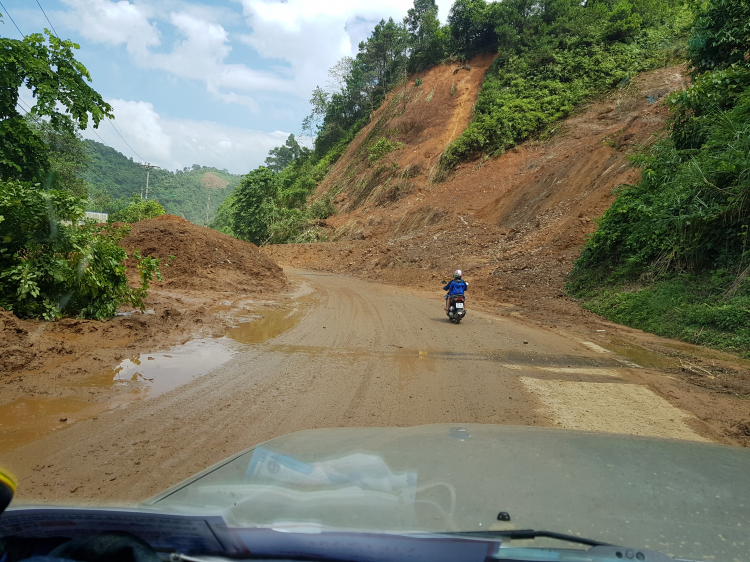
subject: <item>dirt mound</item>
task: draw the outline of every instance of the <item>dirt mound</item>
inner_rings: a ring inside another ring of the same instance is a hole
[[[275,292],[286,285],[286,278],[279,266],[252,243],[241,241],[211,229],[199,226],[174,215],[163,215],[156,218],[134,223],[128,236],[121,243],[131,257],[136,249],[140,250],[142,255],[160,259],[163,282],[155,286],[177,289],[249,292]],[[130,258],[128,262],[129,273],[135,281],[134,259]]]

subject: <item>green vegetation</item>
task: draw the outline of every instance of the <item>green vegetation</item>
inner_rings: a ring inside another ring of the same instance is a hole
[[[209,195],[208,223],[212,220],[222,202],[239,183],[241,177],[216,168],[195,165],[174,172],[155,168],[150,171],[148,200],[157,200],[167,213],[177,215],[197,224],[206,224],[206,214]],[[105,212],[115,215],[129,205],[133,196],[145,196],[146,172],[144,168],[118,152],[100,143],[86,139],[85,143],[89,161],[85,171],[81,175],[87,184],[89,200],[86,210]]]
[[[91,79],[85,67],[73,57],[74,43],[34,33],[20,41],[0,37],[0,306],[20,316],[53,320],[65,315],[102,319],[114,316],[121,303],[141,308],[153,275],[160,277],[158,260],[134,254],[142,282],[138,288],[128,287],[124,262],[127,256],[118,243],[128,229],[94,225],[94,221],[83,222],[86,188],[78,176],[87,160],[78,129],[85,129],[91,118],[95,128],[104,117],[111,117],[111,107],[87,84]],[[24,117],[19,112],[19,89],[25,86],[32,91],[36,102]]]
[[[262,166],[246,175],[231,195],[225,199],[210,226],[220,231],[257,244],[317,240],[315,220],[326,218],[333,212],[332,202],[325,199],[310,202],[309,197],[319,181],[323,179],[332,162],[332,158],[338,148],[334,147],[327,156],[316,161],[311,156],[311,152],[298,144],[291,134],[284,146],[272,150],[266,162],[270,167]]]
[[[272,150],[265,167],[269,172],[284,175],[273,182],[265,172],[248,176],[244,189],[257,185],[257,196],[227,199],[212,226],[257,242],[286,242],[315,239],[319,231],[315,217],[324,217],[338,188],[332,188],[321,203],[306,200],[330,168],[394,87],[404,89],[393,98],[401,101],[380,114],[380,122],[373,124],[359,154],[373,170],[352,189],[349,201],[352,206],[371,200],[377,204],[397,199],[408,190],[408,171],[381,163],[383,156],[401,147],[390,135],[399,133],[387,129],[384,120],[404,110],[407,100],[421,88],[422,80],[417,76],[410,88],[407,83],[408,73],[420,72],[442,62],[461,62],[480,52],[500,52],[485,79],[470,126],[441,155],[438,177],[442,177],[461,161],[480,155],[498,154],[533,135],[544,134],[553,123],[571,114],[581,103],[618,85],[625,85],[636,73],[684,58],[684,41],[693,13],[678,0],[510,0],[487,2],[483,0],[455,0],[444,26],[440,26],[435,0],[416,0],[401,24],[391,19],[377,24],[354,58],[344,57],[330,70],[327,86],[314,89],[311,99],[312,112],[301,125],[307,136],[314,139],[312,151],[292,155],[287,146]],[[281,195],[293,186],[297,196],[291,199]],[[425,95],[425,103],[433,99],[434,89]],[[455,83],[449,93],[456,94]],[[244,211],[252,218],[240,217]]]
[[[581,3],[574,0],[505,0],[481,6],[482,1],[472,3],[474,25],[465,24],[458,30],[476,49],[483,45],[497,46],[499,54],[488,71],[476,105],[475,115],[471,124],[445,151],[441,158],[441,168],[448,171],[461,161],[481,154],[498,154],[536,134],[542,133],[553,123],[570,115],[580,103],[626,82],[638,72],[665,65],[674,59],[681,43],[676,42],[691,21],[691,12],[672,1],[644,0],[600,0]]]
[[[672,111],[668,137],[656,143],[650,151],[635,158],[635,163],[643,168],[642,179],[635,185],[622,186],[612,207],[605,213],[581,255],[570,278],[569,290],[584,301],[584,305],[609,318],[660,334],[730,350],[750,357],[750,288],[746,280],[750,271],[750,251],[748,247],[750,179],[750,3],[745,0],[711,0],[697,17],[687,53],[693,69],[694,82],[686,91],[673,94],[667,99]]]
[[[142,309],[149,284],[155,274],[160,280],[159,260],[148,257],[141,258],[137,251],[134,255],[141,278],[141,287],[128,287],[124,262],[127,256],[118,243],[128,230],[109,226],[97,226],[92,220],[79,225],[84,213],[83,200],[70,192],[43,189],[39,184],[9,180],[0,183],[0,306],[20,316],[54,320],[63,315],[102,319],[114,316],[119,306],[125,304]]]
[[[22,41],[0,37],[0,179],[12,177],[25,181],[44,181],[53,170],[49,148],[43,134],[37,134],[30,123],[37,122],[43,131],[51,129],[74,135],[76,127],[82,130],[86,128],[90,117],[96,127],[104,117],[111,117],[111,107],[87,84],[92,80],[85,67],[73,57],[73,50],[80,48],[75,43],[61,40],[47,32],[48,38],[39,33],[26,36]],[[28,115],[28,119],[19,113],[19,91],[23,86],[33,91],[35,102]],[[49,122],[49,127],[42,124],[43,119]]]
[[[389,153],[403,148],[404,147],[403,143],[389,141],[386,137],[381,137],[374,145],[370,147],[368,159],[370,164],[374,164]]]
[[[143,220],[151,219],[158,216],[164,215],[166,211],[162,205],[154,200],[142,200],[137,196],[133,196],[128,206],[116,212],[109,217],[110,222],[119,222],[134,223]]]

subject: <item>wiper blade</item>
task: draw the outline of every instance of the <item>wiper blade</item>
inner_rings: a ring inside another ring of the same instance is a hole
[[[448,533],[453,536],[464,536],[494,538],[498,537],[519,540],[541,538],[548,538],[591,546],[614,546],[612,544],[573,535],[542,530],[524,529],[526,530],[508,530],[486,531],[473,531]]]

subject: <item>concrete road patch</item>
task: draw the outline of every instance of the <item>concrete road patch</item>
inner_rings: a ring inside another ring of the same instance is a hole
[[[673,406],[644,386],[625,384],[544,380],[528,377],[520,377],[522,383],[543,405],[543,413],[552,419],[559,427],[604,432],[673,438],[698,441],[708,441],[690,428],[686,422],[694,417]]]

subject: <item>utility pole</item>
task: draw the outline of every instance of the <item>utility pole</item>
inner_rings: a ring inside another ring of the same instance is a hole
[[[146,168],[147,170],[147,177],[146,186],[145,199],[148,200],[149,179],[150,169],[159,169],[159,167],[155,165],[151,165],[150,163],[145,163],[147,164],[138,164],[141,166]],[[141,200],[144,200],[143,192],[143,188],[141,191]]]
[[[208,193],[208,198],[206,214],[205,226],[207,227],[208,226],[208,222],[210,203],[210,195],[211,191],[209,188]]]

